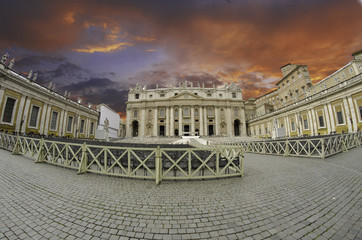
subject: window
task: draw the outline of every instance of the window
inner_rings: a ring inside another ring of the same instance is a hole
[[[337,120],[338,124],[344,124],[344,120],[343,115],[341,110],[340,110],[336,112],[337,116]]]
[[[292,131],[295,131],[295,122],[293,122],[295,121],[291,122],[291,127]]]
[[[342,73],[342,77],[344,81],[346,79],[346,75],[343,71]]]
[[[135,99],[139,99],[139,94],[135,94]]]
[[[7,123],[11,123],[12,121],[13,113],[16,101],[17,100],[9,97],[8,96],[6,101],[5,108],[6,109],[4,109],[2,121]]]
[[[149,98],[152,98],[153,96],[154,95],[149,95]]]
[[[282,128],[284,128],[284,124],[282,122],[281,127]]]
[[[213,112],[211,108],[209,108],[208,111],[208,116],[212,116],[213,114]]]
[[[160,117],[165,117],[165,110],[164,109],[160,109]]]
[[[234,112],[234,116],[238,116],[239,114],[237,107],[236,109],[235,107]]]
[[[309,129],[308,123],[308,119],[306,118],[307,119],[303,119],[304,128],[305,130]]]
[[[94,131],[94,123],[93,122],[91,123],[90,134],[93,135]]]
[[[138,110],[134,110],[134,112],[133,117],[136,118],[138,117]]]
[[[323,115],[319,115],[318,118],[319,123],[319,127],[321,128],[325,127]]]
[[[194,115],[197,116],[199,115],[198,110],[199,109],[195,109],[194,111]]]
[[[84,130],[85,120],[81,119],[80,126],[80,133],[83,134],[84,134]]]
[[[160,94],[160,97],[165,97],[165,94]]]
[[[66,131],[68,132],[72,132],[73,118],[72,116],[68,116],[67,129]]]
[[[52,114],[50,128],[50,130],[52,130],[56,131],[57,127],[58,113],[58,112],[53,111]]]
[[[40,109],[40,107],[36,106],[33,105],[32,108],[30,117],[29,126],[30,127],[37,127],[38,114]]]
[[[265,129],[265,134],[267,134],[268,133],[267,126]]]
[[[361,122],[362,120],[362,104],[360,107],[359,105],[359,110]]]
[[[184,116],[189,116],[189,110],[190,109],[186,108],[184,110]]]
[[[178,117],[179,114],[178,109],[175,109],[175,117]]]
[[[210,97],[212,96],[211,93],[208,93],[207,96]]]
[[[232,93],[232,98],[236,98],[236,93]]]
[[[222,98],[222,94],[219,94],[219,97]]]
[[[177,96],[178,94],[179,93],[175,93],[174,96]]]
[[[261,128],[259,128],[259,134],[261,134]]]

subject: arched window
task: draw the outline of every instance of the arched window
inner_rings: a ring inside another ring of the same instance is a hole
[[[189,116],[190,115],[189,112],[189,108],[185,108],[184,111],[184,116]]]
[[[175,109],[175,114],[174,112],[175,117],[178,117],[179,115],[178,109]]]
[[[134,118],[137,118],[138,116],[138,110],[134,110],[134,115],[133,113]]]
[[[160,111],[160,117],[165,117],[165,111],[166,110],[162,109]]]
[[[197,116],[199,115],[198,109],[195,109],[194,111],[194,115]]]
[[[238,116],[239,114],[239,112],[237,108],[235,108],[234,111],[234,116]]]
[[[208,108],[208,116],[212,116],[213,114],[212,108]]]

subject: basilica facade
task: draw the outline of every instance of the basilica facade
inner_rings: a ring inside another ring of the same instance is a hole
[[[237,136],[246,135],[246,120],[245,115],[248,110],[247,103],[243,101],[241,89],[233,83],[226,85],[221,88],[211,87],[208,88],[203,85],[192,86],[194,85],[186,81],[176,86],[171,85],[165,88],[147,89],[147,86],[142,86],[138,84],[129,90],[127,105],[127,124],[126,129],[127,137],[188,136]]]

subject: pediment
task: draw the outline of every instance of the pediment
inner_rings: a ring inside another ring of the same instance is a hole
[[[177,95],[170,98],[170,99],[177,100],[198,100],[203,98],[199,96],[187,91],[186,91],[184,92],[183,92]]]

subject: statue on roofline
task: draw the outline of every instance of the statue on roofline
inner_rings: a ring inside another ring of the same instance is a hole
[[[6,53],[2,56],[1,63],[4,64],[5,64],[8,58],[9,58],[9,54],[7,53]]]

